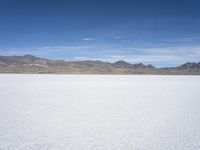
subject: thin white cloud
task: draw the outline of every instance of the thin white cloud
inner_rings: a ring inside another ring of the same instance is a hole
[[[77,46],[51,46],[53,47],[48,46],[44,47],[28,48],[14,48],[0,49],[0,55],[15,55],[32,54],[37,56],[57,59],[74,60],[98,60],[114,62],[114,61],[123,60],[133,63],[137,63],[141,62],[147,64],[159,65],[159,66],[171,64],[174,65],[178,65],[189,61],[192,62],[200,62],[200,46],[186,47],[154,47],[146,48],[124,47],[119,47],[115,45],[79,45]]]
[[[89,38],[83,38],[84,41],[93,41],[95,39]]]
[[[76,56],[72,59],[77,60],[90,60],[90,58],[88,57],[78,56]]]

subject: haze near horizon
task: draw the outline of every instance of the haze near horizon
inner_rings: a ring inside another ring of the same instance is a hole
[[[200,11],[198,7],[200,2],[196,0],[170,0],[166,1],[162,0],[126,0],[122,1],[106,0],[97,1],[87,0],[83,1],[79,0],[41,0],[43,1],[36,0],[32,1],[20,0],[2,0],[0,7],[0,55],[20,55],[29,54],[44,58],[68,60],[97,60],[113,62],[119,60],[123,60],[132,63],[138,63],[151,64],[157,67],[176,66],[189,62],[199,62],[200,58]]]

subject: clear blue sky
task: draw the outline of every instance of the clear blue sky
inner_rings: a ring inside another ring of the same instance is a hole
[[[133,63],[137,63],[141,62],[147,64],[152,64],[156,66],[175,66],[189,61],[196,62],[200,61],[200,0],[108,0],[0,0],[0,55],[16,55],[31,54],[42,57],[54,59],[75,60],[98,60],[109,61],[124,60]]]

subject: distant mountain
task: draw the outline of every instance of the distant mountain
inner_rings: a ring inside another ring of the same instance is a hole
[[[120,60],[114,63],[98,61],[70,61],[56,60],[52,60],[40,58],[30,55],[26,55],[22,56],[0,56],[0,73],[31,73],[36,74],[41,73],[46,74],[44,73],[51,74],[161,74],[165,75],[169,74],[174,75],[200,75],[200,62],[198,63],[188,63],[175,67],[157,68],[151,65],[145,65],[141,63],[137,64],[131,64],[126,62],[122,60]]]

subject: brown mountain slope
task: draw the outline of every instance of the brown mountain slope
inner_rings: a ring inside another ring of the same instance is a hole
[[[0,73],[38,73],[61,74],[173,74],[181,74],[196,75],[200,75],[200,63],[187,63],[177,67],[165,68],[155,68],[154,66],[150,65],[145,65],[141,63],[137,64],[131,64],[121,60],[114,63],[105,62],[99,61],[72,61],[52,60],[40,58],[30,55],[25,55],[23,56],[0,56]]]

